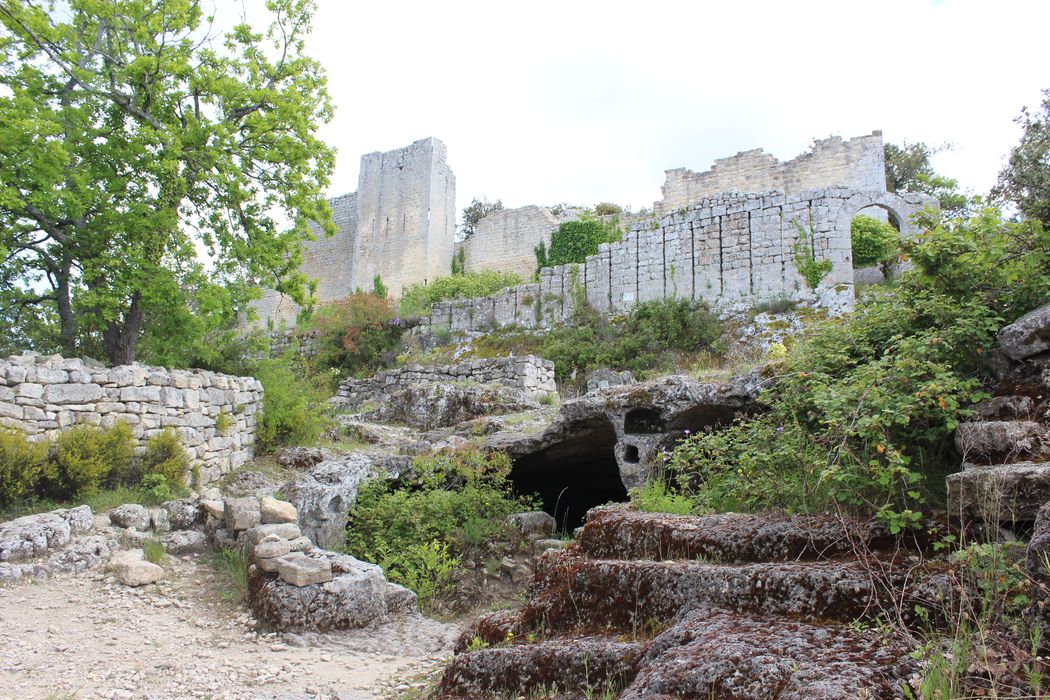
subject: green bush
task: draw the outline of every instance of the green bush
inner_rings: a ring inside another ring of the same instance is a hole
[[[404,327],[395,314],[393,306],[389,300],[374,293],[357,292],[341,300],[324,305],[315,312],[307,325],[314,334],[315,350],[313,361],[317,367],[336,369],[345,374],[371,372],[394,361]]]
[[[111,428],[103,429],[88,425],[79,425],[59,433],[51,446],[47,476],[42,483],[44,487],[43,496],[57,498],[78,498],[94,494],[111,474],[127,474],[134,458],[134,441],[130,427],[125,422],[117,422]]]
[[[513,496],[508,478],[511,465],[508,457],[501,453],[484,453],[474,448],[447,454],[416,458],[413,463],[413,481],[398,488],[383,480],[368,481],[361,489],[350,514],[345,551],[353,556],[382,565],[392,579],[415,590],[421,597],[440,594],[463,553],[468,549],[507,532],[506,518],[511,513],[532,508],[532,502]]]
[[[669,465],[683,484],[714,510],[760,509],[776,506],[799,510],[821,509],[836,503],[856,512],[878,514],[894,531],[918,523],[924,502],[941,498],[942,476],[959,463],[951,437],[959,421],[971,413],[971,405],[985,397],[982,355],[992,347],[996,330],[1050,294],[1050,245],[1041,229],[1001,222],[995,215],[938,226],[909,246],[918,269],[904,274],[899,288],[874,290],[862,299],[852,317],[829,323],[795,346],[780,372],[781,382],[763,397],[770,411],[758,417],[742,419],[728,430],[691,436],[676,448]]]
[[[31,495],[44,472],[47,461],[47,442],[32,441],[20,431],[0,426],[0,505],[8,505]]]
[[[441,301],[482,297],[497,293],[503,289],[524,283],[522,279],[517,273],[492,271],[463,272],[435,279],[426,284],[411,284],[404,289],[399,303],[399,312],[402,317],[412,317],[428,315],[433,304]]]
[[[143,486],[147,476],[156,475],[163,477],[166,486],[180,492],[186,485],[186,477],[189,470],[189,457],[182,445],[178,435],[173,429],[169,428],[149,438],[142,460]]]
[[[552,234],[549,248],[543,241],[536,247],[537,269],[570,263],[583,263],[587,256],[595,254],[602,243],[608,243],[620,240],[623,233],[614,222],[604,223],[590,216],[585,216],[580,219],[563,223]]]
[[[323,374],[311,373],[301,360],[288,356],[261,361],[255,376],[264,386],[262,413],[258,418],[256,435],[260,452],[270,452],[283,445],[305,444],[316,441],[324,431],[333,427],[333,412],[328,400],[332,393],[331,379]]]
[[[868,267],[884,261],[896,254],[900,248],[900,234],[892,225],[859,213],[851,222],[851,232],[853,267],[858,268]]]

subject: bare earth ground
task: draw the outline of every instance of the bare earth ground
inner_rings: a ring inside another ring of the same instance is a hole
[[[131,590],[100,570],[0,588],[0,698],[122,698],[242,698],[362,700],[385,697],[423,685],[420,675],[435,672],[449,656],[458,627],[415,615],[370,629],[320,635],[270,634],[256,632],[252,615],[222,592],[214,570],[205,561],[167,559],[168,579],[160,584]]]

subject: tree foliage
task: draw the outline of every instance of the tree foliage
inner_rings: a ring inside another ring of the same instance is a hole
[[[949,218],[966,214],[969,206],[969,198],[958,190],[958,184],[956,180],[939,175],[934,170],[930,162],[931,157],[949,148],[945,145],[932,147],[922,142],[911,143],[905,142],[900,146],[885,143],[884,152],[887,188],[888,192],[912,192],[926,194],[937,199],[942,212]]]
[[[301,303],[309,300],[309,286],[299,270],[299,242],[310,238],[309,221],[334,231],[323,192],[333,165],[333,152],[314,136],[317,126],[332,116],[321,65],[302,52],[313,9],[312,0],[268,0],[273,23],[265,34],[239,23],[219,40],[209,35],[209,21],[195,0],[70,0],[61,6],[35,0],[14,0],[0,4],[0,227],[2,303],[8,316],[40,308],[59,317],[58,342],[66,353],[77,353],[94,336],[112,363],[133,361],[139,339],[149,324],[185,312],[201,285],[186,280],[220,280],[234,290],[223,306],[244,302],[255,282],[261,281]],[[212,256],[207,270],[197,259],[200,250]]]
[[[474,198],[470,204],[462,210],[461,234],[464,239],[470,236],[474,233],[479,222],[491,213],[504,209],[501,199],[491,203],[486,200],[481,200]]]
[[[1044,227],[1050,228],[1050,90],[1044,90],[1041,112],[1033,115],[1026,107],[1016,121],[1022,126],[1023,132],[1020,144],[1012,149],[1007,164],[1000,173],[997,185],[992,194],[1015,203],[1024,216],[1040,221]]]
[[[537,269],[570,263],[583,263],[587,256],[595,254],[601,244],[620,240],[622,232],[614,222],[605,223],[596,219],[592,216],[585,216],[577,220],[562,223],[551,235],[551,240],[549,248],[542,240],[534,250],[537,260]]]
[[[900,234],[892,225],[863,214],[857,214],[851,222],[851,236],[853,265],[857,268],[867,267],[884,261],[898,251],[900,247]]]

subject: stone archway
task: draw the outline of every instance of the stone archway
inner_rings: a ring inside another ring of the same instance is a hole
[[[914,216],[936,201],[924,195],[909,193],[900,194],[885,192],[861,192],[844,201],[833,217],[835,236],[841,243],[844,250],[848,251],[848,263],[856,284],[877,282],[883,279],[882,272],[877,270],[873,272],[856,269],[853,258],[851,240],[851,225],[856,215],[874,209],[885,211],[889,221],[900,233],[904,237],[913,237],[919,233],[919,228],[914,221]]]

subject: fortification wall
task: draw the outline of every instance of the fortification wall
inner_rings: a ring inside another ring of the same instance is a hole
[[[542,269],[539,283],[516,286],[488,298],[436,303],[426,324],[432,328],[483,331],[495,326],[518,325],[539,329],[570,320],[577,303],[584,299],[597,310],[610,315],[628,312],[636,303],[664,298],[702,299],[719,311],[741,311],[763,301],[786,298],[825,307],[836,314],[851,309],[854,302],[850,223],[857,211],[872,206],[888,209],[904,224],[904,235],[914,234],[908,219],[931,201],[922,195],[900,195],[839,187],[787,195],[777,192],[717,195],[663,217],[649,226],[639,225],[627,233],[621,242],[604,245],[583,263]],[[833,269],[811,290],[796,268],[795,257],[801,233],[805,230],[817,260],[831,260]]]
[[[836,136],[815,142],[811,150],[789,161],[781,162],[761,149],[742,152],[734,156],[717,160],[710,170],[700,173],[681,168],[665,171],[666,179],[662,188],[663,200],[654,203],[654,212],[662,215],[694,203],[705,197],[725,192],[756,192],[775,190],[790,194],[834,186],[843,186],[858,190],[886,191],[884,151],[881,130],[847,140]]]
[[[553,362],[532,355],[501,358],[484,359],[449,365],[425,366],[415,364],[381,372],[371,377],[359,379],[351,378],[342,382],[334,402],[351,409],[356,408],[382,395],[392,394],[407,387],[424,383],[445,383],[467,381],[481,383],[494,383],[524,392],[528,397],[536,399],[557,394]]]
[[[414,143],[407,147],[384,153],[371,153],[362,157],[358,194],[359,216],[352,261],[352,286],[370,289],[376,274],[380,275],[390,294],[397,298],[405,285],[449,275],[453,248],[455,212],[455,179],[446,162],[446,146],[436,139],[428,138]]]
[[[477,224],[474,234],[460,244],[464,252],[465,267],[467,271],[495,270],[517,273],[526,279],[532,276],[536,268],[535,247],[541,240],[549,244],[551,235],[564,219],[554,214],[549,208],[530,205],[520,208],[499,210],[488,215]]]
[[[262,406],[262,384],[252,377],[236,377],[199,370],[184,371],[134,364],[109,369],[74,358],[26,354],[0,359],[0,424],[19,429],[36,438],[48,437],[61,430],[80,423],[108,426],[120,421],[130,424],[134,435],[142,445],[151,437],[167,428],[175,428],[192,461],[199,464],[202,483],[208,483],[235,469],[254,456],[256,415]],[[220,414],[226,414],[230,427],[220,433],[215,424]]]

